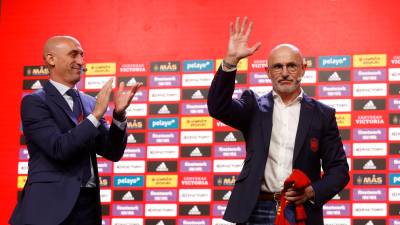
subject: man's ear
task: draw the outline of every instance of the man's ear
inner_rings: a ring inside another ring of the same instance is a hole
[[[55,66],[55,58],[53,53],[50,52],[46,54],[45,59],[47,64],[53,67]]]

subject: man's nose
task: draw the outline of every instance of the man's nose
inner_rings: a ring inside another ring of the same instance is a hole
[[[80,55],[76,57],[76,63],[80,65],[83,65],[84,64],[84,60],[83,56]]]

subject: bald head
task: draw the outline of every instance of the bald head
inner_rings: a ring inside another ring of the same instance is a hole
[[[80,46],[80,45],[79,41],[75,38],[70,36],[53,36],[46,41],[43,51],[43,57],[47,65],[48,63],[46,59],[48,55],[48,54],[57,53],[60,48],[61,47],[69,42],[76,43]]]
[[[303,56],[299,49],[295,46],[294,45],[285,43],[286,44],[280,44],[274,47],[270,52],[268,59],[268,64],[271,65],[270,62],[274,61],[274,60],[277,56],[286,55],[290,55],[298,61],[297,63],[302,64],[304,64],[304,61]]]

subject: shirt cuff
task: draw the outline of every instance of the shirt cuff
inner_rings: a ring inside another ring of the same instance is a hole
[[[97,128],[99,127],[100,123],[95,117],[93,114],[89,114],[87,117],[88,120]]]
[[[121,130],[124,130],[127,124],[127,119],[126,119],[123,121],[122,122],[117,120],[113,118],[112,122]]]

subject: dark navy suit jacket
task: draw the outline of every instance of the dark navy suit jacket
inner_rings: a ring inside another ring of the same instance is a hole
[[[223,218],[231,222],[241,223],[247,221],[257,201],[264,175],[264,171],[268,155],[273,122],[272,117],[274,104],[272,93],[259,97],[251,90],[245,90],[240,99],[231,99],[234,91],[236,71],[232,72],[225,72],[220,68],[213,79],[208,96],[208,108],[210,115],[228,125],[241,131],[245,139],[246,145],[246,156],[242,170],[236,181]],[[293,159],[293,169],[300,169],[310,178],[315,194],[315,204],[308,202],[304,204],[308,218],[306,224],[323,225],[322,205],[331,199],[336,194],[345,187],[349,180],[348,165],[336,122],[334,109],[304,95],[301,104],[299,122],[295,140]],[[321,178],[321,162],[324,175]]]
[[[98,202],[92,204],[97,204],[100,211],[99,184],[97,166],[96,153],[112,161],[117,161],[122,157],[126,144],[126,130],[122,130],[113,124],[109,127],[104,119],[100,119],[100,125],[97,129],[87,118],[78,124],[68,104],[63,97],[51,83],[47,82],[44,88],[24,97],[21,106],[21,117],[24,134],[26,138],[29,155],[29,164],[28,177],[21,197],[10,219],[10,224],[34,224],[53,225],[61,223],[70,213],[79,195],[84,164],[88,162],[87,157],[91,157],[93,164],[98,196]],[[91,113],[95,105],[95,98],[81,93],[80,94],[85,116]]]

